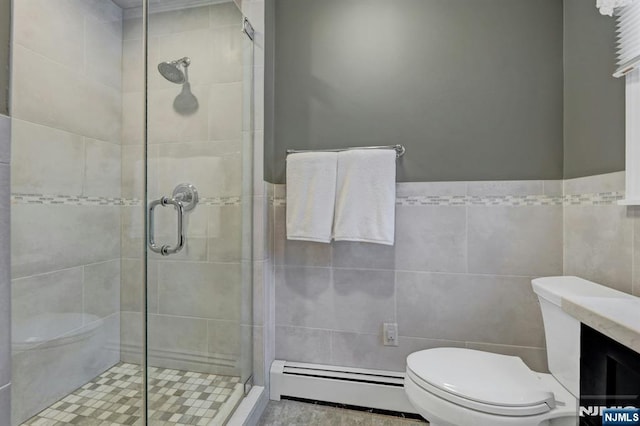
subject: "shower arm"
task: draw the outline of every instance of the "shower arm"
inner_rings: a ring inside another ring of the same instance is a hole
[[[184,74],[185,80],[184,84],[189,84],[189,80],[188,69],[190,62],[191,61],[184,63],[183,61],[184,70]]]

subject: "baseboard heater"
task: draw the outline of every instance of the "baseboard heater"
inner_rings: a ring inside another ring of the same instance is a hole
[[[303,363],[276,360],[271,364],[270,377],[270,400],[279,400],[283,397],[290,397],[392,411],[417,414],[406,396],[404,389],[404,373],[376,370]]]

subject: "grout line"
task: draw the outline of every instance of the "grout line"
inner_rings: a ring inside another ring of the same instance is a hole
[[[156,314],[160,315],[161,310],[160,305],[160,293],[161,295],[160,286],[160,262],[156,262],[152,265],[155,270],[156,284]],[[148,281],[147,284],[148,286]]]
[[[394,271],[394,282],[393,280],[394,288],[394,323],[398,324],[398,313],[397,292],[397,271]],[[398,335],[400,334],[398,329]]]
[[[12,116],[12,121],[23,123],[30,126],[42,128],[53,131],[58,132],[66,133],[70,135],[82,138],[86,137],[86,138],[95,140],[104,143],[106,143],[120,147],[125,146],[132,147],[130,146],[143,145],[141,144],[124,144],[119,142],[109,141],[96,137],[82,135],[73,131],[67,130],[61,128],[53,127],[50,125],[18,118]],[[13,128],[16,126],[12,126],[12,130]],[[142,94],[142,92],[139,93]]]
[[[405,335],[398,333],[399,338],[405,338],[427,340],[443,342],[459,343],[464,345],[469,344],[478,344],[490,346],[496,346],[514,348],[532,349],[539,350],[543,350],[546,348],[544,347],[520,345],[516,345],[501,343],[480,342],[472,341],[450,339],[433,337],[429,337],[410,335]],[[275,326],[283,328],[304,329],[318,331],[330,332],[331,334],[338,333],[355,334],[374,337],[379,337],[379,333],[350,331],[314,327],[290,325],[286,324],[278,324]]]
[[[331,329],[327,328],[310,327],[304,326],[300,326],[285,324],[280,324],[276,323],[275,325],[277,329],[277,327],[293,328],[303,329],[316,330],[314,331],[336,332],[349,333],[360,334],[379,335],[376,333],[361,333],[349,331]]]
[[[333,344],[334,336],[334,332],[333,330],[329,332],[329,359],[332,364],[334,361],[334,349]]]
[[[88,192],[87,183],[87,138],[84,136],[82,136],[82,148],[83,152],[82,156],[83,166],[82,175],[81,196],[87,196],[85,192]]]
[[[518,275],[512,274],[490,273],[460,272],[438,271],[407,270],[403,269],[379,269],[355,267],[340,267],[318,266],[292,265],[281,264],[277,265],[273,265],[277,268],[292,269],[323,269],[342,270],[365,271],[388,272],[394,272],[422,274],[437,275],[456,275],[469,276],[492,277],[521,278],[532,279],[538,277],[537,275]]]
[[[503,347],[516,348],[529,349],[540,350],[544,350],[547,348],[543,347],[531,346],[519,345],[515,345],[499,343],[477,342],[479,341],[464,341],[465,344],[477,345],[494,346]]]
[[[82,295],[82,312],[83,314],[87,314],[86,309],[86,277],[87,275],[85,271],[86,266],[82,266],[82,291],[81,289]],[[82,315],[82,323],[84,327],[85,323],[85,315]]]
[[[11,281],[15,281],[32,278],[40,277],[51,274],[68,271],[76,269],[83,268],[86,266],[91,266],[98,265],[106,263],[118,261],[122,260],[122,258],[115,258],[111,259],[97,262],[82,264],[65,268],[39,273],[31,275],[11,278]],[[140,260],[133,258],[124,258],[131,260]]]
[[[637,243],[636,238],[636,228],[638,225],[638,218],[635,213],[633,209],[627,209],[627,215],[629,215],[631,220],[631,233],[632,231],[631,240],[631,294],[634,295],[636,294],[636,256],[636,247]]]
[[[213,321],[226,322],[241,325],[250,325],[248,324],[242,324],[241,319],[236,320],[216,317],[206,317],[190,316],[171,314],[162,313],[154,312],[149,312],[150,315],[183,319],[195,320],[204,321]],[[122,311],[124,312],[139,313],[145,313],[140,311]]]
[[[469,265],[470,264],[469,257],[469,206],[465,207],[465,261],[466,273],[469,273],[470,268]]]
[[[26,276],[16,277],[11,278],[12,283],[13,282],[18,281],[26,279],[41,277],[52,274],[61,272],[70,271],[76,269],[82,268],[86,265],[79,265],[71,267],[51,271],[49,272],[44,272],[36,274]]]
[[[209,333],[210,329],[209,328],[209,321],[208,319],[205,323],[205,344],[206,344],[205,348],[206,348],[204,352],[208,355],[206,356],[210,355],[210,352],[209,347],[210,349]]]
[[[75,77],[79,77],[93,85],[99,86],[104,89],[107,89],[121,96],[121,88],[116,88],[104,83],[101,79],[95,80],[87,77],[85,72],[86,68],[86,58],[83,58],[83,67],[81,72],[78,67],[72,67],[65,63],[58,62],[58,61],[30,48],[24,44],[14,41],[13,45],[18,46],[34,55],[35,55],[62,68],[67,72],[71,74]],[[86,56],[84,52],[82,56]],[[68,130],[60,129],[66,131]]]
[[[80,74],[82,77],[87,78],[88,62],[87,54],[88,52],[88,45],[87,41],[88,37],[87,24],[87,16],[84,12],[82,15],[82,66]],[[64,67],[69,67],[69,65],[67,64],[60,63],[58,64]],[[44,56],[57,63],[56,61],[43,54]],[[79,69],[75,71],[80,71]]]

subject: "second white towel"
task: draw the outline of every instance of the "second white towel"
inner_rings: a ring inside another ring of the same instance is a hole
[[[338,153],[337,185],[334,224],[334,240],[339,241],[354,241],[393,245],[395,236],[396,160],[396,150],[350,150]]]

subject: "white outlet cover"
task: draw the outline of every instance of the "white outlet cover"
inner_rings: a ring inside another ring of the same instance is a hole
[[[383,323],[383,344],[386,346],[398,346],[398,327],[397,323]]]

